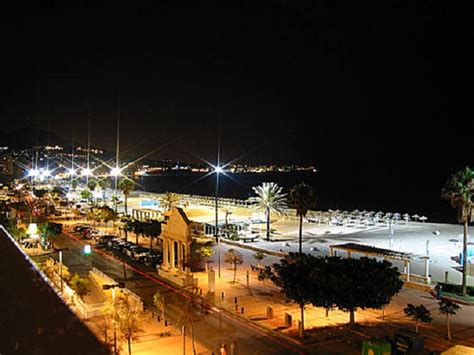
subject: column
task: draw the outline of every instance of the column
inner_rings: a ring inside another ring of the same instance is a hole
[[[425,257],[427,258],[424,258],[425,264],[425,277],[428,283],[429,283],[429,259],[430,261],[429,257]]]
[[[352,256],[352,253],[349,249],[347,252],[347,253],[349,260]]]
[[[333,247],[330,246],[330,250],[328,251],[331,253],[329,253],[331,257],[334,256],[334,252]]]
[[[407,277],[406,275],[407,281],[410,281],[410,261],[407,261]]]
[[[175,270],[175,242],[174,240],[170,240],[170,245],[169,245],[171,250],[170,259],[170,270],[173,271]]]
[[[167,238],[163,238],[163,257],[162,268],[166,270],[168,270],[169,266],[169,255],[168,240]]]
[[[189,243],[185,243],[184,245],[183,243],[184,251],[183,249],[185,259],[189,261],[190,261],[190,245]],[[185,266],[185,271],[186,275],[191,275],[191,268],[188,262]]]
[[[177,240],[178,250],[178,271],[180,274],[183,270],[183,255],[182,242],[178,241]]]

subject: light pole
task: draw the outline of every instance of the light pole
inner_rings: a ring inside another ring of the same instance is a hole
[[[101,287],[105,290],[112,289],[112,299],[114,314],[113,327],[114,325],[114,355],[117,355],[117,347],[116,326],[116,317],[115,296],[115,288],[124,288],[125,284],[123,282],[119,282],[119,283],[111,285],[109,284],[105,284]]]
[[[215,196],[215,235],[216,241],[218,245],[218,276],[221,277],[221,255],[220,240],[218,230],[218,194],[219,180],[219,176],[222,171],[222,169],[219,165],[219,161],[218,164],[215,168],[214,166],[214,171],[216,175]]]
[[[70,250],[67,248],[54,248],[55,251],[59,253],[59,262],[60,276],[60,280],[61,296],[63,293],[63,284],[62,267],[63,263],[62,262],[62,252],[65,251]]]

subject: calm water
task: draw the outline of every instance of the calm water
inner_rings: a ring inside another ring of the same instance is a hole
[[[421,186],[406,184],[395,185],[382,182],[378,184],[373,181],[358,181],[352,177],[326,177],[320,173],[300,172],[292,173],[236,174],[220,175],[219,196],[245,199],[254,195],[252,188],[264,182],[275,182],[284,188],[284,192],[289,192],[290,188],[303,180],[315,187],[317,194],[317,209],[324,210],[332,209],[349,210],[368,210],[426,215],[431,222],[444,222],[455,223],[455,212],[446,201],[440,200],[440,189],[436,186]],[[205,177],[205,174],[193,173],[166,173],[142,178],[137,181],[143,191],[158,192],[172,191],[182,193],[213,196],[215,192],[215,176]]]

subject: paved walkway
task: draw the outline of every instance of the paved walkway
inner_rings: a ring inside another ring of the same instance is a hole
[[[221,244],[221,258],[231,248],[239,250],[244,256],[244,264],[238,267],[236,283],[233,283],[234,273],[230,265],[221,263],[221,278],[218,277],[216,254],[214,258],[213,266],[216,275],[215,294],[209,294],[208,279],[207,272],[194,273],[198,280],[199,293],[202,297],[231,312],[239,315],[266,328],[297,338],[297,326],[296,321],[300,319],[300,311],[298,306],[290,302],[286,302],[280,291],[269,281],[262,282],[257,280],[257,272],[250,269],[249,264],[257,264],[252,256],[254,252],[242,248]],[[438,314],[437,307],[437,301],[428,293],[407,288],[403,288],[384,311],[378,310],[359,310],[356,314],[356,323],[368,325],[387,324],[393,329],[402,328],[414,329],[413,324],[404,315],[403,309],[408,303],[423,304],[430,310],[433,318],[431,325],[421,327],[422,334],[426,336],[427,347],[438,350],[444,350],[455,344],[474,346],[474,306],[463,306],[460,312],[451,319],[451,324],[453,342],[445,341],[446,323],[445,318]],[[322,327],[347,325],[349,319],[348,313],[335,310],[330,312],[328,318],[324,309],[307,306],[305,312],[305,327],[318,329]],[[284,327],[284,319],[285,313],[291,314],[293,320],[291,328]],[[269,264],[278,260],[278,258],[269,256],[262,262]],[[273,319],[267,319],[267,309],[270,305],[273,310]],[[379,331],[373,334],[379,336],[388,334]]]

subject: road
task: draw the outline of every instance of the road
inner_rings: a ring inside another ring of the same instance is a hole
[[[124,281],[127,287],[141,297],[146,307],[151,308],[153,295],[158,289],[168,295],[166,299],[171,299],[171,305],[166,308],[166,318],[175,324],[185,304],[189,302],[190,294],[176,287],[164,283],[157,275],[156,271],[141,264],[130,262],[125,263],[110,256],[106,251],[95,247],[91,255],[87,256],[83,254],[83,242],[77,239],[75,234],[66,233],[55,238],[55,248],[70,248],[63,252],[63,263],[69,267],[71,272],[76,272],[81,275],[85,275],[90,269],[92,265],[117,281]],[[222,343],[230,344],[232,340],[236,340],[240,354],[302,354],[307,353],[301,347],[269,334],[264,330],[246,321],[225,312],[221,312],[208,304],[203,305],[207,310],[206,314],[202,314],[193,327],[196,340],[215,353],[219,353],[219,348]],[[124,264],[126,268],[126,278],[124,279]]]

